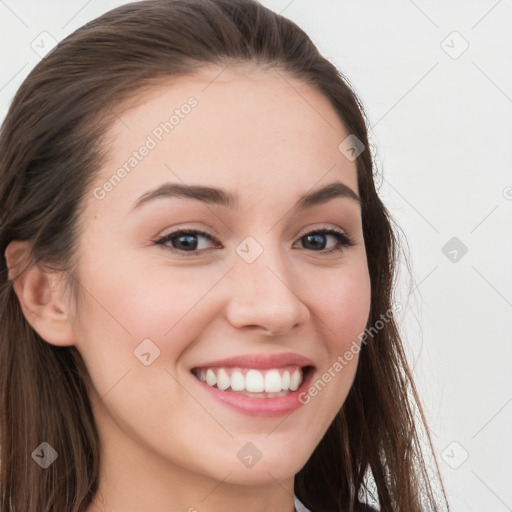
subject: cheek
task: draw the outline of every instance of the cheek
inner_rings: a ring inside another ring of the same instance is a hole
[[[338,272],[330,274],[328,279],[317,280],[316,293],[310,295],[310,308],[316,321],[316,325],[320,332],[319,338],[323,343],[322,357],[315,377],[308,388],[299,396],[299,400],[313,411],[318,428],[316,436],[312,441],[314,445],[318,443],[343,404],[351,388],[357,369],[361,339],[367,324],[370,309],[371,289],[368,271],[366,266],[361,259],[359,263],[346,266]]]
[[[84,263],[81,269],[81,282],[85,284],[83,298],[79,307],[79,315],[77,328],[80,351],[91,360],[90,368],[106,371],[102,362],[109,361],[107,369],[124,368],[136,361],[134,353],[142,342],[149,339],[152,343],[144,342],[151,352],[166,356],[167,361],[175,360],[186,348],[191,339],[200,332],[201,324],[198,317],[209,293],[219,281],[225,271],[218,269],[206,272],[196,268],[177,267],[164,269],[143,264],[136,264],[118,259],[112,264],[113,259],[105,258],[103,262],[95,261],[95,270],[91,264]]]
[[[361,264],[340,272],[338,276],[330,275],[328,279],[324,280],[322,286],[317,285],[315,294],[311,299],[311,309],[320,320],[319,324],[328,346],[330,358],[334,359],[352,345],[353,341],[358,341],[366,326],[370,310],[371,290],[369,276],[366,266]]]
[[[203,327],[200,325],[201,299],[212,288],[219,278],[213,274],[210,279],[203,272],[201,280],[191,270],[175,269],[160,273],[142,266],[129,266],[120,261],[114,266],[98,265],[98,271],[93,272],[84,265],[81,272],[91,277],[84,280],[87,290],[79,307],[79,350],[83,357],[94,387],[94,392],[99,396],[116,422],[133,435],[138,435],[146,429],[145,418],[164,419],[166,427],[178,435],[180,431],[188,432],[181,416],[176,417],[176,410],[180,410],[187,401],[187,395],[179,384],[180,378],[174,365]],[[139,415],[142,408],[145,415]]]

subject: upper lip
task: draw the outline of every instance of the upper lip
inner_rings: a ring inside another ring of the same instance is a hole
[[[308,358],[295,353],[282,353],[278,354],[248,354],[202,363],[193,367],[194,368],[221,367],[235,367],[244,368],[265,369],[278,368],[286,366],[298,366],[302,367],[309,366],[314,366],[313,362]]]

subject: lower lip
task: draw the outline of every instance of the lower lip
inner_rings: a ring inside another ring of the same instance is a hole
[[[193,376],[194,380],[207,392],[216,400],[242,413],[250,416],[267,417],[276,417],[285,415],[290,413],[304,405],[299,399],[299,395],[307,389],[313,377],[313,368],[309,367],[307,374],[300,387],[295,391],[284,396],[272,398],[253,398],[242,395],[235,392],[225,391],[212,387]]]

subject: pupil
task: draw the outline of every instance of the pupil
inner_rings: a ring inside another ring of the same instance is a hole
[[[319,234],[311,234],[306,236],[309,244],[312,239],[314,243],[310,244],[314,248],[318,248],[319,245],[322,246],[324,245],[325,239],[324,241],[325,235]]]
[[[182,235],[178,237],[178,240],[185,240],[185,242],[181,243],[182,247],[176,247],[179,248],[191,248],[195,250],[197,247],[197,241],[195,237],[195,235],[191,235],[189,234],[187,235]],[[180,245],[180,242],[178,242],[178,245]]]

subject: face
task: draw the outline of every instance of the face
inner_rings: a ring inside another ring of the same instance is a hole
[[[337,147],[349,135],[325,97],[309,86],[273,70],[239,67],[222,71],[215,67],[146,91],[137,105],[122,112],[108,134],[108,160],[97,177],[86,200],[75,275],[81,285],[80,303],[73,324],[77,345],[92,378],[94,411],[100,436],[111,459],[121,461],[128,452],[142,464],[157,460],[162,470],[222,481],[230,471],[232,483],[256,484],[292,478],[308,460],[346,398],[357,368],[357,350],[350,361],[336,365],[366,327],[370,304],[370,285],[362,229],[355,162],[346,158]],[[330,193],[312,195],[307,201],[300,199],[334,183]]]

